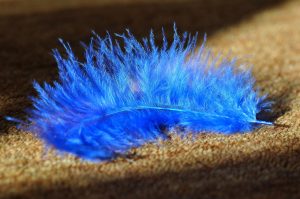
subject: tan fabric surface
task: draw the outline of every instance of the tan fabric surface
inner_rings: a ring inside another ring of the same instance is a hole
[[[147,1],[86,1],[82,0],[70,1],[29,1],[0,0],[0,112],[1,116],[0,139],[0,198],[163,198],[300,198],[300,58],[300,1],[242,0],[225,1],[221,0],[177,1],[158,1],[154,4]],[[25,118],[24,109],[30,105],[27,95],[35,95],[31,83],[35,78],[38,82],[54,80],[57,76],[56,65],[50,54],[52,48],[59,46],[56,38],[61,37],[70,42],[78,55],[81,51],[79,40],[88,41],[92,28],[102,35],[108,30],[112,32],[120,32],[128,26],[136,35],[145,36],[152,26],[158,32],[161,26],[167,26],[167,31],[171,34],[172,22],[176,20],[179,30],[198,31],[202,37],[204,31],[208,33],[208,46],[215,51],[227,52],[231,49],[231,54],[240,58],[242,62],[254,64],[254,74],[263,90],[269,93],[275,104],[273,114],[264,116],[288,127],[264,127],[252,133],[242,135],[238,134],[229,136],[210,134],[202,134],[193,142],[176,138],[159,145],[149,145],[136,150],[130,159],[120,158],[111,162],[97,164],[84,162],[70,156],[57,156],[52,152],[46,155],[41,142],[28,133],[19,131],[11,124],[3,120],[2,116],[9,115]]]

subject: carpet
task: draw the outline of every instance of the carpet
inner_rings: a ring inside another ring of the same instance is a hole
[[[72,1],[0,0],[0,165],[0,198],[180,198],[241,198],[245,199],[256,198],[262,199],[273,198],[300,198],[300,24],[300,0],[233,0],[229,1],[215,0],[167,0],[155,1],[137,0],[91,1],[77,0]],[[32,80],[49,82],[57,78],[57,69],[51,54],[51,48],[61,48],[57,39],[62,38],[70,43],[77,54],[83,52],[79,41],[87,42],[93,29],[102,36],[108,31],[121,33],[126,28],[130,28],[134,34],[141,38],[149,33],[151,27],[157,32],[164,26],[169,37],[172,33],[172,25],[175,20],[180,31],[199,32],[200,40],[205,31],[208,35],[207,46],[214,52],[220,52],[238,57],[240,62],[253,66],[253,72],[262,91],[269,93],[269,98],[274,101],[273,113],[259,116],[282,125],[273,127],[267,126],[246,134],[222,135],[202,132],[193,142],[190,138],[183,139],[173,136],[170,140],[156,144],[149,144],[137,149],[133,149],[131,157],[121,157],[109,162],[98,163],[86,162],[72,156],[58,154],[53,150],[45,151],[43,143],[28,132],[19,131],[10,123],[4,120],[2,116],[9,115],[20,118],[25,118],[24,108],[31,106],[28,96],[35,95],[32,85]]]

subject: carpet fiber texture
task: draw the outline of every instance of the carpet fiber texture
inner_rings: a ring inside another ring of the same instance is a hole
[[[170,1],[164,0],[151,2],[146,0],[124,1],[87,1],[81,0],[67,1],[1,0],[0,5],[0,172],[0,198],[179,198],[279,198],[300,198],[300,38],[300,0],[285,1],[265,0],[234,0],[230,1],[216,0],[184,0]],[[57,78],[57,67],[50,53],[52,49],[60,46],[56,39],[61,37],[70,42],[78,55],[83,51],[78,41],[88,41],[92,29],[104,36],[107,29],[111,32],[122,32],[127,27],[140,37],[147,35],[151,27],[158,32],[162,26],[166,27],[167,36],[172,34],[172,24],[175,20],[180,31],[199,32],[202,37],[204,32],[208,33],[208,46],[215,52],[229,53],[240,58],[241,63],[252,64],[257,83],[266,92],[270,93],[270,98],[275,102],[273,113],[259,116],[283,125],[275,127],[264,127],[249,134],[237,134],[228,136],[206,133],[200,134],[194,142],[187,138],[182,140],[174,136],[168,141],[157,144],[150,144],[138,149],[134,149],[129,157],[121,157],[111,162],[97,163],[84,162],[72,156],[59,156],[52,150],[46,154],[42,142],[27,132],[21,132],[2,118],[6,115],[25,118],[24,109],[31,106],[27,96],[35,94],[31,84],[33,80],[49,82]]]

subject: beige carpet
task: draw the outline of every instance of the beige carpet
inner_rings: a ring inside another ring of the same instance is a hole
[[[300,35],[300,1],[244,0],[225,1],[221,0],[201,0],[195,1],[183,0],[171,1],[163,0],[154,2],[138,0],[132,1],[87,1],[81,0],[69,1],[0,0],[0,112],[1,116],[0,139],[0,198],[179,198],[244,198],[290,198],[300,198]],[[164,25],[170,36],[173,20],[181,31],[198,31],[202,37],[204,32],[208,33],[208,45],[213,51],[226,53],[230,50],[232,55],[239,57],[243,63],[253,64],[255,76],[258,84],[275,102],[273,114],[263,116],[287,127],[264,127],[252,133],[227,136],[212,134],[202,134],[193,142],[176,138],[158,145],[149,145],[133,151],[132,158],[119,158],[111,162],[97,164],[84,162],[70,156],[57,156],[53,152],[45,153],[42,143],[29,133],[19,131],[3,119],[4,114],[22,118],[26,117],[23,110],[31,105],[26,96],[35,94],[31,84],[34,79],[40,82],[54,80],[57,75],[56,65],[50,53],[51,49],[60,46],[56,38],[61,37],[70,42],[78,55],[82,51],[78,41],[88,41],[92,29],[102,35],[108,30],[112,32],[122,32],[127,26],[140,37],[146,35],[152,26],[157,32]]]

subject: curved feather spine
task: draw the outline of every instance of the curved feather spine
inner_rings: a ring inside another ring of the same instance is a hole
[[[156,106],[139,106],[135,107],[125,107],[121,108],[118,110],[117,111],[108,113],[105,115],[94,118],[92,118],[84,122],[90,121],[94,121],[92,120],[99,121],[104,120],[109,117],[113,117],[114,115],[121,114],[125,112],[144,111],[168,111],[173,112],[188,113],[192,113],[198,115],[198,114],[201,115],[209,117],[221,118],[231,120],[232,118],[226,116],[218,115],[215,114],[215,115],[202,112],[194,110],[189,110],[178,108],[171,108]],[[254,124],[260,124],[269,125],[273,125],[273,123],[271,122],[256,120],[248,120],[250,121],[245,121]]]

